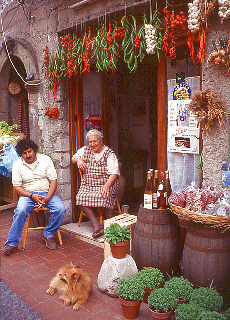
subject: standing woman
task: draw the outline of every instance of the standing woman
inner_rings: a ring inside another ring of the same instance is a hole
[[[88,146],[85,146],[79,149],[76,154],[73,155],[72,160],[73,164],[77,164],[78,168],[82,173],[82,177],[80,187],[76,197],[76,205],[80,206],[83,211],[90,220],[94,230],[92,237],[95,238],[100,237],[104,232],[103,225],[100,225],[95,215],[94,210],[99,207],[104,209],[104,214],[106,218],[111,218],[119,190],[119,181],[118,179],[120,174],[119,169],[118,160],[113,150],[103,144],[103,134],[99,131],[95,129],[91,129],[86,136],[88,142]]]

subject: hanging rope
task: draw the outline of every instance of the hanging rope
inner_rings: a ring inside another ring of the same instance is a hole
[[[152,2],[153,1],[149,0],[150,4],[150,21],[152,21]]]
[[[3,26],[2,15],[3,10],[0,10],[0,14],[1,28],[3,36],[5,46],[6,50],[9,60],[15,71],[19,77],[23,82],[24,83],[27,85],[31,86],[40,85],[40,83],[35,84],[31,84],[31,83],[25,81],[18,71],[13,62],[11,58],[8,50],[6,38]]]

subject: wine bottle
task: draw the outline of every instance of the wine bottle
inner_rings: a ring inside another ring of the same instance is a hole
[[[145,190],[144,195],[144,208],[148,209],[152,209],[152,199],[153,189],[152,176],[152,172],[150,171],[147,172],[147,177]]]
[[[157,193],[157,198],[158,208],[161,209],[166,209],[167,205],[167,194],[164,181],[164,174],[161,173],[160,177],[159,178],[159,183]]]
[[[171,195],[172,191],[172,190],[169,177],[169,170],[166,170],[165,173],[165,186],[167,194],[167,206],[168,204],[168,197]]]
[[[153,187],[153,193],[152,198],[153,196],[152,205],[153,209],[157,209],[158,207],[157,195],[158,185],[158,170],[154,170],[154,174]]]

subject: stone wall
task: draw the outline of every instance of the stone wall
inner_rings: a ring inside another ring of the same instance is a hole
[[[223,161],[228,161],[229,147],[229,122],[228,119],[223,127],[216,126],[209,134],[205,133],[203,135],[203,150],[202,154],[203,158],[203,175],[205,184],[221,185],[221,166]],[[226,100],[227,111],[230,112],[230,79],[226,74],[228,69],[211,63],[207,64],[207,59],[202,69],[202,86],[203,90],[209,88],[220,93]],[[222,37],[230,38],[230,23],[226,21],[221,25],[217,19],[213,22],[211,30],[213,30],[207,34],[207,56],[212,50],[212,40],[217,40]]]

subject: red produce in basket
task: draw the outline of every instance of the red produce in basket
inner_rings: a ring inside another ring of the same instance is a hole
[[[219,198],[223,197],[224,193],[223,189],[218,187],[210,186],[206,186],[201,189],[203,198],[206,198],[207,205],[215,203]]]
[[[177,192],[172,193],[169,197],[168,201],[170,201],[168,202],[177,206],[184,207],[185,207],[185,195],[181,192]]]
[[[192,211],[196,211],[200,212],[204,211],[204,210],[206,206],[207,202],[206,198],[202,196],[202,192],[200,189],[196,189],[192,192],[188,192],[186,196],[186,203],[185,208]]]

